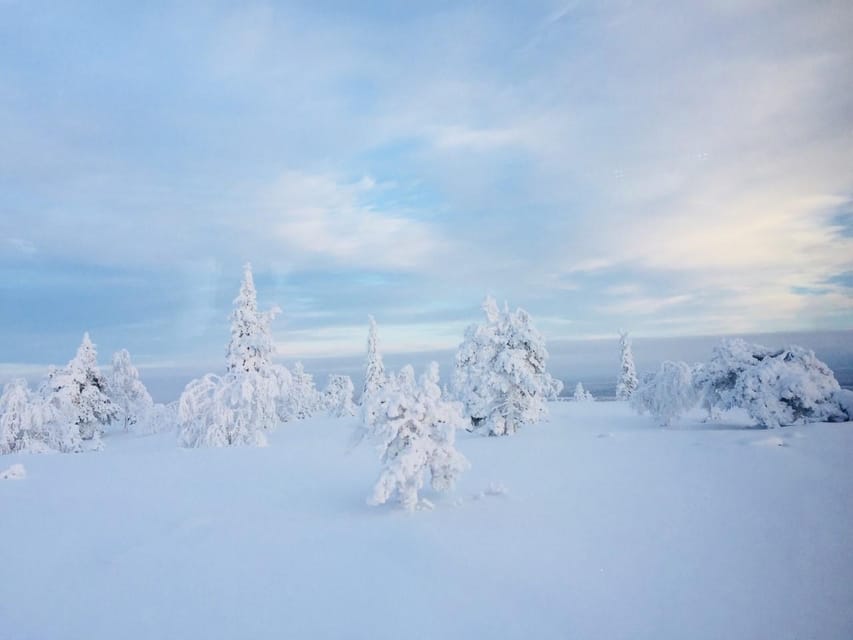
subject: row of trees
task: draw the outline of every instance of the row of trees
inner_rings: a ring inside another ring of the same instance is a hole
[[[742,409],[760,426],[771,428],[799,423],[853,420],[853,392],[841,389],[831,369],[816,357],[813,351],[797,346],[774,350],[739,339],[725,339],[715,348],[709,362],[692,365],[682,362],[663,362],[657,372],[646,376],[630,399],[637,412],[649,413],[665,426],[700,404],[707,412],[709,420],[718,419],[723,412],[732,409]]]

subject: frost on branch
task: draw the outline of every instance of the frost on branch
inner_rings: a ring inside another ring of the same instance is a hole
[[[393,501],[410,510],[418,506],[418,493],[423,487],[427,471],[433,489],[444,492],[452,489],[459,475],[470,466],[467,461],[455,448],[455,430],[467,424],[460,404],[443,399],[439,385],[438,364],[432,363],[416,384],[411,366],[404,367],[397,376],[390,377],[382,388],[367,398],[375,417],[368,434],[381,453],[382,469],[368,504],[377,505]]]
[[[468,327],[463,343],[459,347],[455,358],[454,393],[462,401],[473,427],[488,435],[506,435],[516,432],[521,425],[540,421],[547,413],[546,401],[559,395],[563,385],[546,371],[548,355],[543,337],[535,328],[528,313],[520,308],[511,313],[506,306],[501,311],[493,298],[487,297],[483,305],[486,322]]]

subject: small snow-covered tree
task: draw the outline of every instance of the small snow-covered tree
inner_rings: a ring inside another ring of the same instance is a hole
[[[102,445],[100,440],[104,427],[118,417],[118,408],[110,401],[108,381],[98,369],[96,348],[86,332],[75,356],[64,369],[51,369],[40,390],[43,414],[49,417],[48,438],[52,443],[51,447],[63,451],[79,451],[83,449],[99,449]]]
[[[279,310],[259,312],[251,268],[248,263],[244,270],[244,278],[231,315],[231,337],[226,352],[226,374],[222,377],[210,374],[188,384],[179,402],[178,417],[180,430],[179,442],[186,447],[247,445],[262,446],[267,442],[263,431],[271,429],[277,423],[280,409],[278,403],[281,386],[281,377],[272,363],[274,349],[270,329],[270,323]]]
[[[323,403],[327,412],[333,417],[350,417],[356,415],[356,408],[353,402],[354,385],[351,378],[347,375],[333,374],[329,376],[326,388],[324,392]]]
[[[521,308],[511,313],[506,306],[501,311],[493,298],[487,297],[483,305],[486,322],[479,325],[471,325],[466,332],[465,339],[457,351],[454,384],[455,394],[461,399],[474,427],[489,435],[507,435],[515,432],[521,425],[540,421],[547,413],[546,401],[556,397],[562,389],[562,383],[552,377],[546,370],[548,355],[543,337],[535,328],[528,313]]]
[[[760,426],[775,427],[799,423],[822,421],[841,421],[848,418],[837,400],[840,387],[830,368],[816,357],[813,351],[797,346],[774,350],[739,339],[726,339],[714,349],[711,360],[696,371],[696,386],[702,396],[703,405],[712,414],[737,407],[745,409]]]
[[[368,501],[372,506],[395,501],[407,509],[412,510],[419,504],[418,493],[424,484],[426,472],[429,471],[432,488],[440,492],[452,489],[458,477],[470,464],[455,448],[455,430],[467,423],[462,413],[462,404],[444,399],[439,386],[438,364],[432,363],[416,385],[411,366],[404,367],[399,374],[388,379],[386,385],[367,397],[375,416],[369,434],[381,453],[382,470]]]
[[[621,364],[620,373],[617,381],[616,394],[617,400],[629,400],[639,384],[636,372],[630,337],[626,331],[620,331],[620,354]]]
[[[656,373],[645,376],[642,382],[632,395],[631,404],[640,414],[648,412],[663,426],[668,426],[696,405],[698,398],[692,377],[692,371],[690,366],[683,362],[664,361]]]
[[[284,365],[273,365],[272,369],[272,373],[277,390],[276,405],[276,413],[277,417],[280,422],[287,422],[294,419],[291,410],[290,396],[292,392],[293,384],[293,378],[291,373]]]
[[[296,362],[291,373],[291,385],[289,399],[289,413],[295,419],[303,419],[308,418],[317,413],[322,404],[322,396],[316,388],[312,375],[306,372],[301,362]]]
[[[584,388],[583,384],[579,381],[576,386],[574,391],[573,398],[575,401],[582,402],[589,402],[594,401],[594,397],[592,393]]]
[[[112,372],[109,382],[109,394],[112,401],[118,410],[118,418],[122,423],[125,431],[135,426],[142,420],[146,420],[153,409],[154,403],[146,388],[139,378],[138,370],[132,364],[129,352],[125,348],[114,354],[112,360]]]
[[[22,379],[15,379],[6,384],[0,397],[0,454],[6,454],[29,450],[31,446],[34,428],[32,422],[32,402],[26,381]]]

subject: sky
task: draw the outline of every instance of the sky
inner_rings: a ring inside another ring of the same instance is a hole
[[[261,307],[282,307],[273,329],[281,359],[347,357],[363,352],[367,314],[376,315],[387,352],[448,350],[458,343],[486,293],[528,310],[549,341],[611,339],[621,327],[642,338],[777,332],[828,332],[853,326],[853,2],[716,0],[704,2],[438,2],[124,3],[0,0],[0,372],[69,360],[86,330],[103,352],[126,347],[144,367],[175,367],[222,362],[229,314],[245,262],[252,261]]]

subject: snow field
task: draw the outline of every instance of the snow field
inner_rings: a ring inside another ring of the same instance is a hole
[[[853,431],[848,424],[811,424],[772,431],[744,428],[741,423],[704,425],[691,417],[666,430],[631,412],[626,403],[550,403],[551,421],[523,427],[513,438],[490,438],[459,432],[456,446],[473,464],[451,495],[422,492],[436,508],[412,513],[390,507],[371,508],[364,503],[379,472],[378,453],[368,446],[347,449],[356,419],[315,418],[284,424],[270,435],[268,448],[176,448],[174,434],[107,433],[103,452],[71,455],[12,454],[3,465],[25,464],[26,479],[0,483],[0,639],[281,638],[722,638],[814,638],[847,640],[853,636],[853,468]]]

